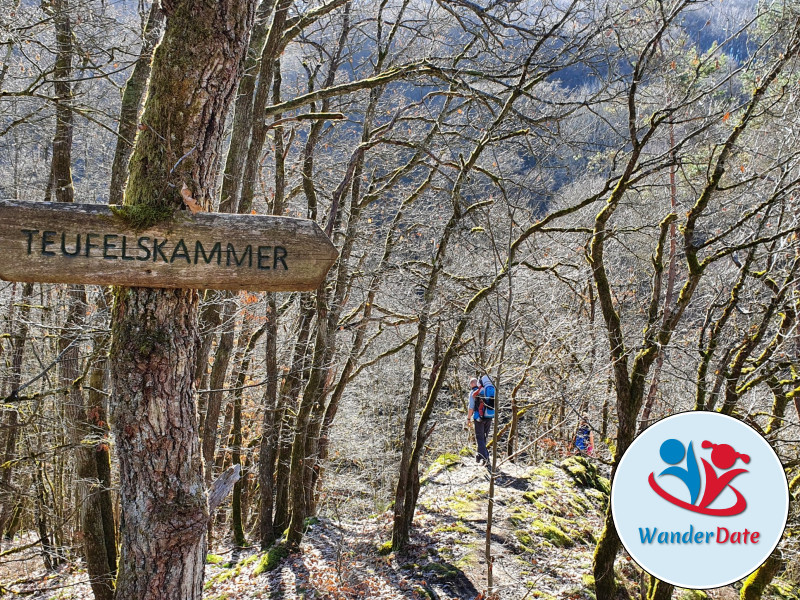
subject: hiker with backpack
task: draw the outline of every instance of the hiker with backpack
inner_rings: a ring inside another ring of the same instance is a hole
[[[496,392],[495,387],[488,375],[484,375],[480,378],[471,378],[469,385],[470,389],[469,397],[467,424],[472,423],[474,427],[478,450],[475,461],[479,462],[483,461],[489,467],[489,453],[486,445],[495,412],[495,398]]]
[[[593,454],[594,446],[594,438],[592,430],[585,415],[582,415],[579,424],[579,426],[576,433],[575,442],[576,453],[585,456],[590,456]]]

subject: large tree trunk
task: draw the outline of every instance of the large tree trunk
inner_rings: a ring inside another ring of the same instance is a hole
[[[112,417],[120,462],[120,483],[123,520],[118,585],[120,598],[200,598],[205,554],[205,531],[208,515],[200,454],[193,385],[193,356],[197,339],[196,327],[197,295],[193,290],[158,290],[130,288],[118,291],[113,315],[112,378],[114,389]]]
[[[120,288],[116,292],[112,321],[112,417],[121,471],[120,490],[123,522],[117,593],[118,600],[168,598],[201,599],[208,511],[199,442],[194,383],[198,337],[198,294],[196,290],[160,290],[145,288]],[[180,192],[184,185],[202,206],[210,207],[226,113],[234,96],[255,10],[256,0],[223,0],[212,3],[162,1],[167,26],[161,43],[155,51],[148,96],[142,120],[146,125],[137,138],[121,217],[142,226],[170,215],[181,206]]]
[[[671,600],[674,589],[674,585],[662,581],[650,575],[649,585],[647,593],[647,600]]]
[[[740,600],[760,600],[764,592],[771,582],[781,569],[784,563],[782,553],[777,547],[764,563],[745,580],[740,592]]]

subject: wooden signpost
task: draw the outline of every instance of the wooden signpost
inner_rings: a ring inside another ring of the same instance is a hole
[[[142,231],[132,229],[107,206],[97,205],[0,201],[0,278],[10,281],[112,285],[165,288],[196,288],[262,291],[312,290],[317,287],[338,256],[336,249],[316,223],[309,220],[284,217],[178,211],[170,221]]]

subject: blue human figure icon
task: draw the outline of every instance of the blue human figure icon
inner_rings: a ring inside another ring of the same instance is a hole
[[[668,475],[672,475],[677,477],[683,481],[687,487],[690,494],[690,503],[694,505],[700,493],[701,483],[700,472],[691,441],[687,451],[684,447],[683,443],[676,439],[668,439],[661,444],[660,451],[660,457],[668,464],[673,465],[662,471],[658,476]],[[677,466],[684,458],[684,454],[686,457],[686,468]]]

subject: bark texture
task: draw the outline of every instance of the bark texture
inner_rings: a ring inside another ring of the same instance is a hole
[[[83,390],[77,383],[81,377],[80,344],[87,303],[85,286],[75,284],[67,289],[68,313],[59,341],[59,348],[61,359],[59,371],[60,384],[64,389],[64,413],[68,420],[71,441],[75,449],[75,461],[77,476],[77,495],[80,500],[80,529],[82,534],[83,552],[95,600],[112,600],[114,595],[113,572],[116,563],[110,563],[106,545],[100,481],[94,443],[87,443],[87,439],[92,433],[92,425],[88,422]]]
[[[117,135],[118,137],[111,172],[111,181],[109,189],[109,204],[121,204],[128,171],[128,164],[133,151],[138,122],[138,117],[143,105],[147,84],[150,74],[153,51],[160,34],[164,18],[158,2],[154,2],[151,7],[143,33],[141,50],[131,75],[126,84],[122,98]]]
[[[55,94],[59,101],[56,105],[56,129],[53,141],[53,156],[51,177],[55,187],[55,195],[58,202],[72,202],[74,198],[74,188],[71,170],[71,156],[73,133],[73,121],[72,106],[73,94],[70,79],[72,75],[72,31],[69,11],[70,9],[68,0],[53,0],[52,10],[56,36],[56,59],[53,72]]]
[[[204,536],[208,515],[197,428],[193,381],[194,354],[196,343],[197,293],[192,290],[161,291],[149,289],[127,288],[118,291],[113,313],[112,374],[114,397],[112,418],[120,461],[120,486],[123,517],[122,538],[118,582],[118,598],[200,598],[206,547]]]
[[[17,456],[17,444],[19,436],[19,412],[14,408],[4,409],[3,427],[6,431],[2,465],[0,463],[0,532],[4,531],[7,523],[11,520],[18,494],[14,493],[11,483]],[[30,298],[33,293],[33,283],[25,283],[23,288],[20,306],[19,322],[15,322],[14,305],[15,297],[13,291],[8,313],[9,331],[12,341],[11,373],[8,384],[10,388],[3,390],[4,396],[7,391],[10,399],[16,396],[20,388],[22,377],[22,369],[24,350],[28,334],[28,318],[30,311]]]
[[[750,575],[745,581],[740,592],[740,600],[760,600],[765,590],[772,580],[782,568],[784,563],[781,551],[777,548],[759,568]]]
[[[118,288],[112,315],[112,420],[120,464],[120,492],[123,523],[116,599],[121,600],[166,598],[201,599],[205,552],[205,536],[208,514],[198,430],[194,380],[198,342],[198,294],[196,290],[163,290],[148,288]],[[210,207],[226,113],[240,79],[240,69],[253,21],[256,0],[224,0],[217,2],[165,1],[161,5],[167,19],[164,36],[154,55],[148,96],[130,167],[130,175],[120,216],[141,227],[163,220],[181,206],[181,189],[185,186],[198,203]]]

